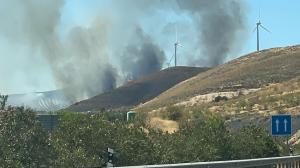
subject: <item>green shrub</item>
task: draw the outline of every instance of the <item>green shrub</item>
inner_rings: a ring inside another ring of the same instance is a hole
[[[182,107],[173,105],[172,106],[168,106],[165,111],[164,114],[165,112],[165,117],[163,118],[167,119],[177,121],[182,117],[183,109]]]
[[[279,156],[280,153],[278,144],[274,141],[271,135],[263,128],[254,125],[250,125],[245,127],[241,130],[235,134],[233,136],[233,159],[246,159],[255,158],[268,157],[272,157]]]

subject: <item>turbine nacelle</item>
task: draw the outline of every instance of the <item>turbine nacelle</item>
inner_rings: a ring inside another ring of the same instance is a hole
[[[259,20],[256,24],[257,26],[261,25],[261,21]]]

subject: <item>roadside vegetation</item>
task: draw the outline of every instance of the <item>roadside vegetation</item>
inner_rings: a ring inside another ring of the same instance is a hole
[[[0,167],[40,167],[44,166],[65,167],[103,167],[107,161],[107,147],[112,148],[116,151],[114,162],[117,166],[172,163],[237,159],[279,156],[281,147],[279,142],[273,140],[271,136],[263,129],[252,125],[244,128],[240,132],[236,133],[229,131],[223,120],[220,117],[212,115],[204,115],[202,120],[182,124],[179,130],[174,133],[167,133],[147,127],[145,115],[138,115],[135,123],[128,123],[122,118],[108,120],[107,115],[102,113],[86,114],[63,112],[59,113],[59,124],[53,132],[46,132],[36,118],[35,111],[21,107],[10,107],[0,112]],[[117,116],[123,116],[123,114],[118,114]]]

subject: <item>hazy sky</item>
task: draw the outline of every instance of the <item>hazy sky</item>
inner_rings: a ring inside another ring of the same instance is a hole
[[[300,24],[299,20],[300,12],[300,0],[276,0],[272,1],[266,0],[245,0],[247,15],[247,37],[244,41],[243,49],[225,59],[228,60],[235,58],[247,53],[255,51],[256,47],[256,34],[252,32],[258,19],[259,8],[261,23],[273,33],[261,31],[261,49],[291,45],[300,44]],[[36,91],[43,91],[55,89],[57,88],[53,78],[53,73],[44,57],[39,57],[39,51],[33,51],[28,48],[29,46],[25,45],[21,42],[8,39],[0,31],[0,93],[8,94],[17,93],[24,93]],[[87,27],[97,15],[104,15],[115,12],[109,9],[110,1],[108,0],[99,1],[89,0],[85,1],[79,0],[66,0],[61,13],[61,20],[58,28],[61,37],[64,38],[69,30],[73,27],[78,26]],[[160,35],[156,28],[162,26],[164,21],[186,23],[188,24],[191,20],[184,15],[162,11],[154,17],[164,16],[156,26],[150,23],[147,18],[141,21],[145,32],[162,46],[168,61],[173,53],[173,45],[175,38],[175,34],[173,39],[159,39]],[[178,36],[180,41],[184,47],[179,49],[178,60],[180,65],[186,65],[188,61],[185,55],[192,47],[188,46],[189,42],[185,41],[192,39],[194,30],[190,30],[188,26],[182,25],[177,25],[178,29]],[[9,19],[11,17],[1,12],[5,6],[6,0],[0,0],[1,5],[0,8],[0,19]],[[0,27],[4,26],[2,21]],[[165,63],[164,67],[168,66]]]

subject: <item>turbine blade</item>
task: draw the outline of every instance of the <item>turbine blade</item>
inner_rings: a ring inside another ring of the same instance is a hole
[[[174,56],[174,54],[173,54],[168,64],[169,65],[170,65],[172,60],[173,60]]]
[[[266,31],[270,33],[271,33],[268,29],[263,26],[262,25],[261,23],[260,26],[261,27]]]
[[[177,25],[175,25],[176,38],[176,41],[174,42],[178,42],[178,40],[177,29]]]

